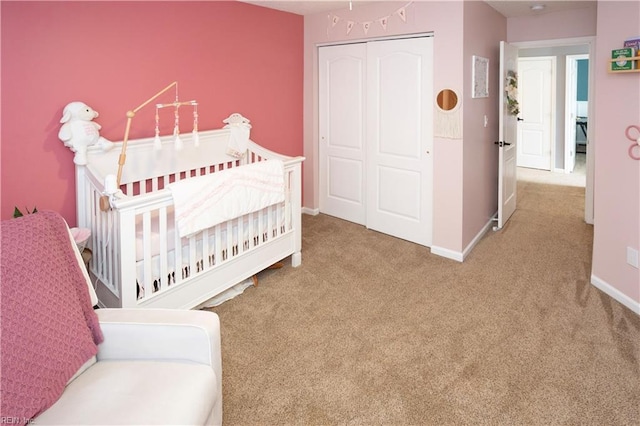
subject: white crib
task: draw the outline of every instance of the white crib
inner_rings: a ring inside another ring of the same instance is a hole
[[[200,131],[198,147],[190,134],[181,135],[183,149],[175,151],[173,136],[162,137],[162,150],[154,149],[153,137],[128,141],[120,188],[123,193],[113,199],[107,212],[100,209],[100,200],[105,191],[104,182],[107,175],[116,173],[122,144],[117,142],[112,150],[104,152],[98,147],[89,147],[87,166],[76,165],[76,187],[78,226],[92,230],[88,247],[92,252],[90,271],[101,305],[106,307],[141,308],[193,308],[289,256],[294,267],[301,265],[301,164],[304,157],[288,157],[268,150],[249,140],[246,154],[239,160],[226,154],[230,129]],[[285,201],[208,228],[186,238],[180,238],[174,219],[173,198],[167,184],[184,179],[193,179],[223,170],[269,159],[279,159],[284,162]]]

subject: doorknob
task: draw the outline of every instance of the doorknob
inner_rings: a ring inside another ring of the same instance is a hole
[[[517,117],[517,121],[523,121],[525,120],[519,117]]]
[[[499,147],[508,146],[512,144],[507,142],[501,141],[496,141],[493,143],[499,145]]]

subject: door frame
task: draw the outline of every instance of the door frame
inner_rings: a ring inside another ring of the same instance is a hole
[[[321,47],[363,43],[379,41],[396,40],[414,38],[435,37],[435,33],[432,31],[426,32],[406,34],[402,34],[379,37],[364,38],[358,39],[317,43],[315,45],[316,50]]]
[[[597,143],[594,138],[594,126],[588,126],[587,131],[586,160],[586,173],[585,204],[584,219],[587,224],[594,224],[594,182],[595,178],[594,170],[595,162],[593,144]],[[563,46],[584,45],[588,45],[588,54],[590,59],[594,58],[595,52],[595,36],[548,40],[521,42],[513,42],[512,44],[520,48],[558,47]],[[588,84],[589,95],[588,116],[593,123],[596,114],[594,98],[594,61],[589,59],[589,69]]]
[[[588,54],[572,54],[566,56],[565,96],[565,127],[564,172],[568,174],[572,172],[575,166],[575,156],[577,153],[575,116],[574,121],[570,121],[566,111],[576,112],[576,100],[570,97],[576,93],[577,83],[577,72],[574,76],[570,71],[572,66],[577,66],[577,60],[590,59]],[[573,150],[573,161],[570,162],[571,154],[570,150]],[[573,143],[566,142],[573,139]]]

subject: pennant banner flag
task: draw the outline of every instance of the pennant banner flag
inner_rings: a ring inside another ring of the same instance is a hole
[[[401,18],[403,22],[406,22],[406,6],[401,8],[396,12],[400,18]]]
[[[386,32],[390,16],[397,15],[405,24],[407,19],[407,7],[414,2],[409,2],[402,7],[398,9],[391,15],[384,16],[371,21],[363,22],[351,20],[346,20],[346,33],[348,36],[356,24],[361,25],[365,35],[366,35],[371,27],[372,22],[378,22]],[[340,21],[345,21],[345,19],[337,15],[328,15],[331,22],[331,28],[335,27]],[[327,36],[329,33],[329,27],[327,27]]]

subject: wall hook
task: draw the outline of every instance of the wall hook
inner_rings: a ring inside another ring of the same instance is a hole
[[[640,126],[635,125],[631,125],[626,128],[625,134],[628,140],[633,142],[629,148],[628,153],[631,158],[635,160],[640,160]],[[632,134],[632,130],[635,130],[635,138]],[[637,152],[637,154],[634,153]]]

